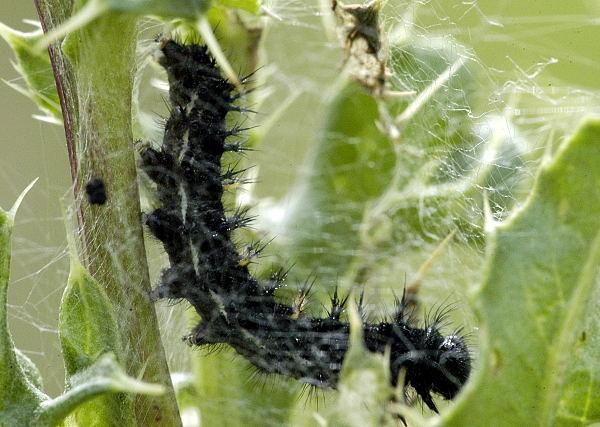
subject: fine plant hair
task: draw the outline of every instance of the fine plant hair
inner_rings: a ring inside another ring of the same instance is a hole
[[[224,187],[240,179],[240,174],[233,168],[222,169],[221,158],[225,152],[240,152],[244,146],[230,140],[244,131],[238,126],[227,128],[226,117],[230,111],[245,111],[236,104],[242,93],[223,77],[205,46],[162,38],[158,62],[168,72],[170,115],[166,122],[162,145],[157,149],[147,146],[141,149],[142,168],[156,185],[160,207],[145,216],[145,223],[154,236],[161,241],[170,261],[152,295],[154,299],[187,300],[202,318],[185,340],[191,345],[203,347],[227,344],[263,372],[290,376],[306,384],[322,388],[336,388],[344,358],[349,346],[349,325],[345,317],[348,296],[342,297],[335,291],[331,299],[331,305],[324,317],[314,317],[302,311],[313,281],[303,288],[292,305],[277,300],[275,293],[282,286],[286,276],[286,270],[277,271],[267,280],[260,281],[248,270],[249,258],[259,254],[265,244],[256,244],[242,255],[230,237],[234,230],[248,225],[251,219],[244,209],[227,216],[222,201]],[[383,354],[389,348],[391,385],[396,387],[399,377],[403,378],[405,388],[410,386],[429,408],[438,412],[431,393],[450,399],[456,396],[469,377],[471,366],[470,354],[464,339],[458,332],[444,337],[439,330],[447,312],[441,309],[419,328],[412,319],[403,298],[397,299],[395,314],[380,323],[369,322],[363,315],[363,333],[365,345],[369,351]],[[364,312],[361,297],[358,306],[359,312]]]

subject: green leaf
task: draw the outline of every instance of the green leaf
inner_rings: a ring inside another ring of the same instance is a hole
[[[35,374],[37,370],[29,359],[15,348],[8,328],[7,311],[7,298],[10,273],[11,249],[11,237],[15,214],[20,203],[24,196],[34,183],[34,181],[21,195],[11,210],[7,212],[0,208],[0,420],[9,425],[27,425],[31,418],[32,413],[42,400],[47,398],[40,389],[39,374]]]
[[[165,390],[163,386],[156,384],[150,384],[128,376],[121,367],[113,354],[108,353],[102,356],[91,366],[71,377],[69,390],[58,398],[45,401],[37,411],[34,426],[51,426],[60,422],[74,410],[80,408],[96,409],[95,418],[91,412],[84,418],[75,415],[79,426],[110,426],[114,425],[127,426],[136,426],[135,421],[115,413],[111,414],[104,412],[110,408],[98,403],[98,397],[107,393],[116,393],[125,396],[119,393],[129,393],[153,395],[161,395]],[[118,406],[113,406],[113,411],[123,410]],[[114,424],[119,420],[124,423]]]
[[[43,36],[42,29],[27,33],[18,31],[0,23],[0,36],[11,46],[17,61],[12,65],[27,85],[23,86],[10,81],[4,80],[5,83],[32,100],[45,114],[44,120],[56,123],[62,123],[62,116],[59,98],[56,90],[53,72],[47,51],[40,51],[34,47]]]
[[[114,310],[102,286],[77,261],[72,260],[70,273],[61,303],[59,317],[59,331],[67,375],[71,376],[93,364],[100,355],[109,352],[113,353],[120,362],[122,358],[122,345],[119,329]]]
[[[294,252],[292,258],[295,264],[295,272],[302,276],[310,274],[316,265],[320,266],[317,274],[321,282],[335,283],[340,274],[347,268],[353,257],[353,249],[360,245],[360,236],[356,231],[362,220],[364,207],[369,200],[379,195],[389,182],[394,163],[392,148],[386,138],[377,128],[376,122],[379,115],[376,100],[357,83],[348,82],[339,91],[329,105],[325,128],[311,156],[310,174],[304,177],[303,191],[296,196],[286,233]],[[308,271],[301,271],[303,267]]]
[[[73,258],[67,286],[64,292],[59,315],[59,331],[67,379],[68,388],[73,387],[74,381],[73,376],[92,365],[103,353],[112,353],[119,362],[123,364],[122,346],[119,328],[114,310],[102,286]],[[134,421],[131,397],[124,395],[106,395],[97,398],[93,401],[79,406],[73,416],[79,425],[133,425]]]
[[[459,402],[443,419],[447,426],[481,425],[482,420],[494,420],[495,426],[538,425],[586,425],[600,421],[600,407],[596,402],[600,392],[600,340],[596,337],[600,320],[597,277],[600,256],[600,119],[586,121],[557,154],[553,161],[543,166],[527,203],[506,222],[490,227],[486,274],[482,285],[475,294],[480,325],[482,351],[478,369]]]

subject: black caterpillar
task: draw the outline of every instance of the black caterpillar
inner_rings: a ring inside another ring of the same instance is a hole
[[[203,318],[186,339],[190,345],[203,346],[227,343],[262,372],[288,375],[315,387],[335,388],[349,343],[349,325],[343,318],[347,299],[334,294],[326,317],[317,318],[301,313],[307,290],[302,291],[297,303],[290,305],[277,301],[274,294],[285,278],[285,270],[260,283],[248,270],[248,257],[241,255],[230,237],[233,230],[248,225],[249,219],[243,210],[226,218],[221,200],[225,186],[239,178],[238,171],[231,169],[222,172],[221,159],[224,152],[239,152],[244,147],[227,139],[243,132],[240,127],[227,128],[225,118],[230,111],[244,111],[234,103],[242,95],[222,76],[213,59],[204,46],[162,39],[160,43],[160,65],[166,69],[170,86],[170,116],[166,122],[163,143],[159,150],[144,146],[141,153],[142,168],[156,185],[160,207],[145,217],[145,222],[152,234],[162,242],[170,260],[170,267],[163,272],[160,285],[153,290],[153,298],[186,299]],[[396,387],[400,372],[404,370],[404,386],[411,386],[431,410],[438,411],[430,393],[436,393],[447,399],[454,398],[468,379],[471,367],[470,354],[464,339],[457,333],[442,337],[438,330],[444,313],[438,315],[424,327],[417,327],[407,313],[403,298],[397,302],[396,314],[390,320],[372,324],[363,317],[364,339],[369,351],[382,353],[389,347],[392,385]],[[362,297],[358,307],[362,313]]]

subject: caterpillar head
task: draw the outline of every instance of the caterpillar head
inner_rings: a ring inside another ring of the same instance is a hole
[[[451,399],[456,396],[468,379],[471,368],[471,357],[464,338],[456,334],[445,336],[441,335],[434,325],[424,329],[418,329],[411,331],[415,335],[410,340],[412,347],[408,352],[397,349],[395,354],[393,345],[391,354],[392,366],[392,374],[396,379],[401,370],[405,369],[405,385],[412,386],[423,401],[432,411],[439,412],[431,396],[431,392],[441,395],[444,399]]]

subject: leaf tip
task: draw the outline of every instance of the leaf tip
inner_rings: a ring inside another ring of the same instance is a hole
[[[39,177],[36,177],[21,193],[11,208],[8,212],[9,215],[13,221],[17,211],[23,200],[27,194],[36,183],[39,179]]]

